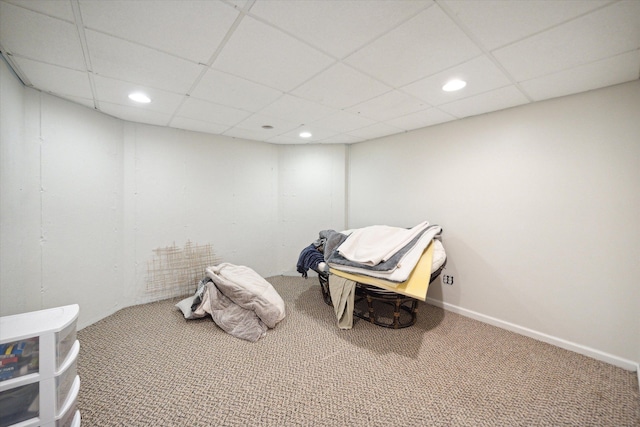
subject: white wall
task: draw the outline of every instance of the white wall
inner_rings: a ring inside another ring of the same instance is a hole
[[[448,273],[455,275],[454,287],[433,283],[427,297],[444,302],[447,307],[504,325],[533,330],[538,337],[548,335],[570,344],[632,361],[640,361],[640,156],[640,81],[502,111],[351,146],[349,185],[349,227],[357,227],[378,223],[409,227],[424,219],[444,226],[443,242],[448,252]]]
[[[222,261],[249,266],[263,276],[278,275],[277,256],[278,151],[274,145],[139,124],[127,123],[125,129],[126,233],[130,279],[128,291],[135,302],[144,302],[152,299],[145,291],[148,262],[153,259],[153,249],[174,245],[183,248],[187,241],[200,245],[210,245]]]
[[[41,209],[43,236],[42,247],[42,289],[47,306],[57,306],[66,304],[73,299],[82,306],[84,321],[92,322],[102,318],[104,309],[111,312],[128,305],[123,296],[123,270],[122,235],[123,221],[122,198],[123,179],[122,160],[122,143],[123,127],[122,122],[89,109],[43,93],[41,97],[41,170],[42,204]]]
[[[296,265],[300,252],[318,238],[319,231],[328,229],[341,230],[345,228],[345,169],[347,148],[343,145],[279,145],[279,233],[276,240],[280,246],[278,270],[291,275],[300,275],[296,270]]]
[[[90,323],[123,306],[122,241],[122,122],[89,109],[21,86],[3,63],[2,70],[2,164],[2,280],[0,288],[2,315],[75,303],[82,306],[81,323]]]
[[[25,100],[25,90],[18,80],[14,77],[4,61],[0,59],[0,285],[0,313],[13,313],[31,311],[40,308],[42,302],[40,293],[41,273],[40,239],[40,147],[38,114],[35,114],[34,125],[26,129],[24,125],[26,115],[33,115],[33,109],[26,109],[27,105],[34,105]]]

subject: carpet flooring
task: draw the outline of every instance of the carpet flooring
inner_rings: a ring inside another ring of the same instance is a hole
[[[83,426],[379,426],[394,425],[423,426],[640,426],[640,397],[635,373],[420,302],[415,326],[397,330],[386,329],[356,318],[352,330],[338,330],[333,309],[323,302],[317,278],[276,276],[268,279],[286,302],[287,317],[255,344],[225,334],[209,318],[187,321],[174,306],[179,298],[126,308],[78,332],[81,348],[78,363],[81,387],[78,403]]]

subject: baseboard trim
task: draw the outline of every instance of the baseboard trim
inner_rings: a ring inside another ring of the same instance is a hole
[[[430,304],[461,315],[467,317],[498,327],[568,350],[611,364],[630,371],[636,371],[638,375],[640,385],[640,364],[636,362],[616,356],[585,346],[527,328],[467,309],[448,303],[428,297],[426,302]]]

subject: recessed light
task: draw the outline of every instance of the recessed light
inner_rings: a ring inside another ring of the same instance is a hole
[[[456,79],[455,79],[448,81],[442,88],[443,90],[448,92],[460,90],[466,86],[466,82],[462,80]]]
[[[312,134],[311,133],[307,131],[304,131],[300,133],[299,136],[303,138],[308,138],[312,136]]]
[[[132,100],[139,103],[149,103],[151,102],[150,98],[146,95],[140,92],[134,92],[136,93],[132,93],[127,97]]]

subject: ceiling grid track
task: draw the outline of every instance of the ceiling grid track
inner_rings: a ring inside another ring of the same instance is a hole
[[[451,11],[441,0],[434,0],[441,9],[446,13],[449,18],[453,20],[458,27],[471,39],[487,58],[491,60],[492,62],[508,79],[527,99],[530,102],[534,102],[534,99],[529,95],[515,78],[511,74],[495,57],[484,45],[483,43],[479,41],[475,35],[470,31],[468,27],[457,18],[456,14]]]
[[[239,11],[239,15],[235,20],[214,52],[209,59],[206,64],[198,64],[204,66],[204,67],[184,96],[178,106],[170,117],[167,124],[168,126],[174,120],[177,114],[182,108],[185,102],[188,100],[192,93],[198,85],[224,48],[228,41],[236,30],[247,13],[245,10],[237,9]],[[255,1],[253,0],[247,6],[247,12]]]
[[[7,63],[9,69],[18,80],[25,86],[33,87],[32,85],[25,75],[20,69],[17,65],[12,59],[12,55],[4,49],[0,42],[0,50],[2,59]]]
[[[94,107],[96,110],[100,110],[99,100],[95,84],[93,71],[85,31],[79,4],[79,0],[70,0],[74,16],[74,21],[77,29],[78,35],[82,50],[91,90],[93,97]]]

